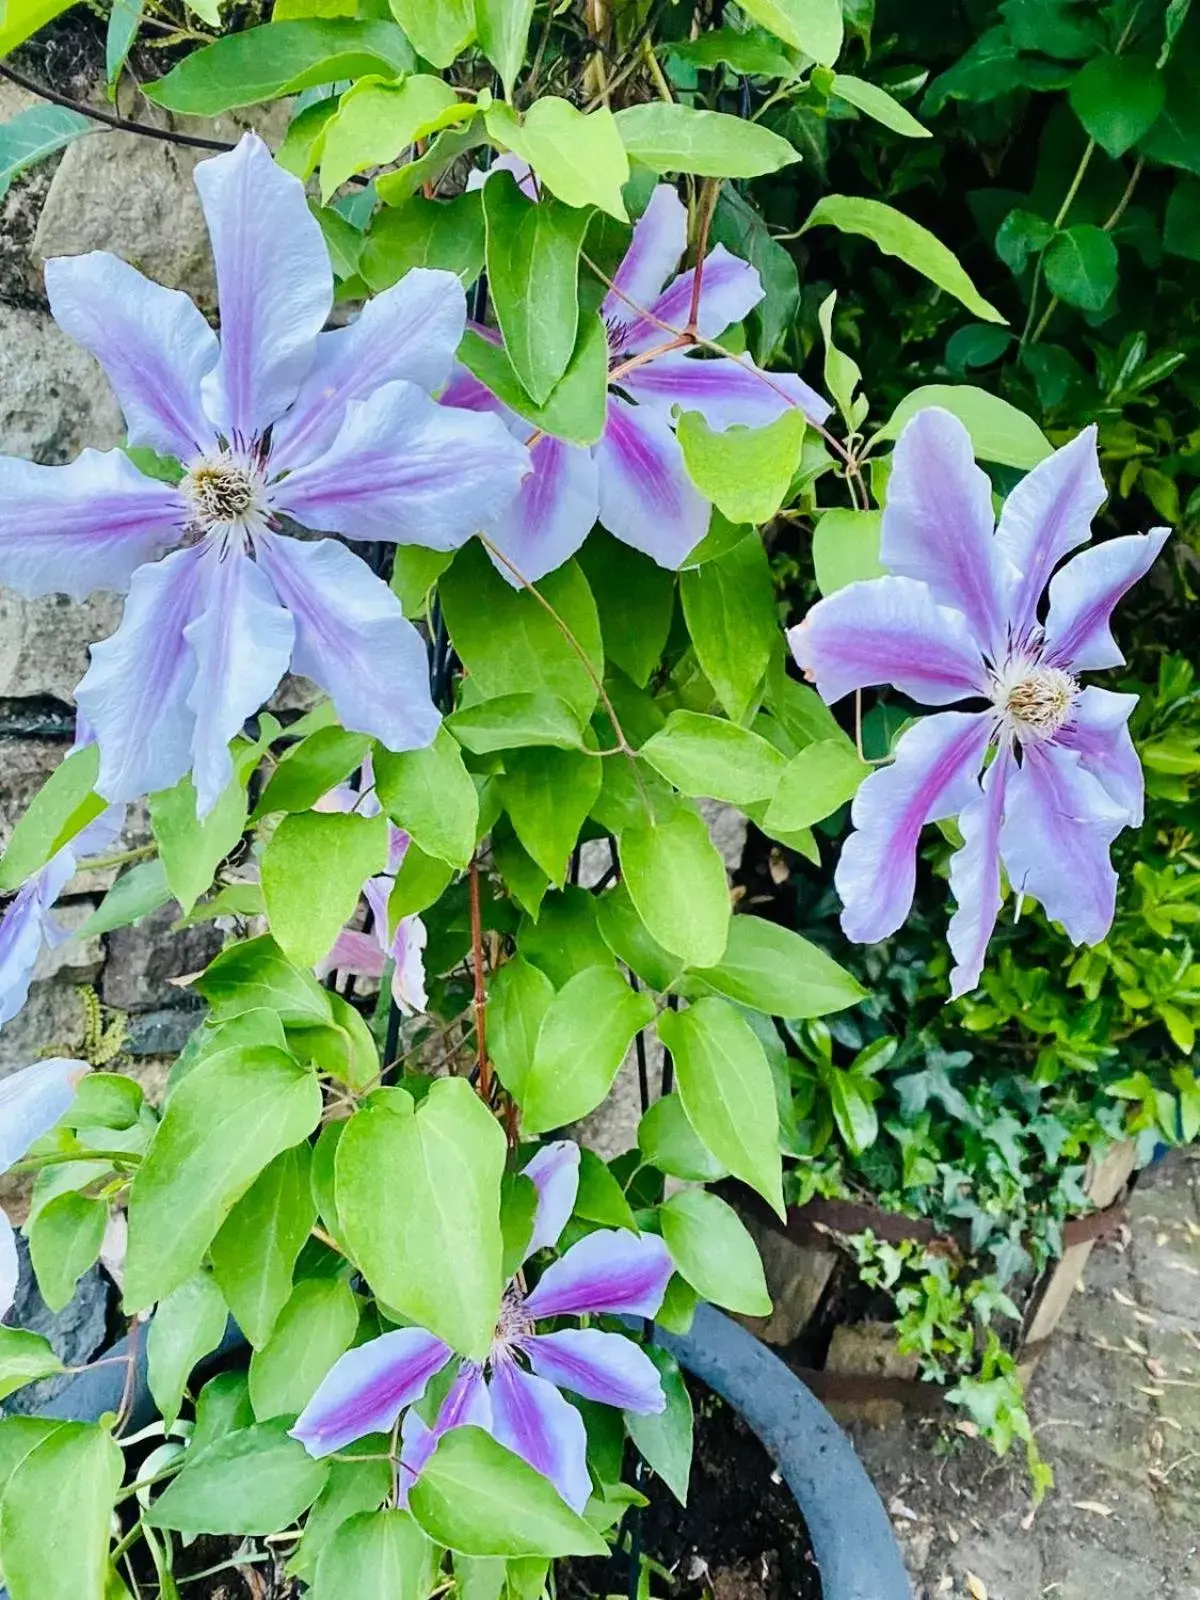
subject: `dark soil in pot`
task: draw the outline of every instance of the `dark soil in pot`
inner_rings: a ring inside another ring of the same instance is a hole
[[[650,1476],[642,1486],[651,1503],[641,1512],[641,1538],[644,1555],[671,1574],[671,1585],[657,1575],[651,1578],[652,1594],[683,1600],[821,1600],[823,1591],[806,1524],[793,1496],[777,1474],[767,1451],[734,1410],[693,1379],[687,1380],[695,1412],[694,1460],[687,1507],[681,1507],[661,1481]],[[626,1557],[619,1552],[614,1561],[594,1560],[565,1562],[558,1575],[558,1600],[588,1600],[626,1592],[628,1585]]]

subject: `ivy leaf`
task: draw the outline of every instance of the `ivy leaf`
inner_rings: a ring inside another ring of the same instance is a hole
[[[495,104],[484,114],[488,131],[499,144],[527,162],[548,190],[571,207],[593,206],[623,222],[629,220],[621,191],[629,176],[629,160],[612,112],[604,108],[585,114],[560,97],[547,96],[537,99],[521,121],[507,104]]]
[[[1166,96],[1166,82],[1151,58],[1134,55],[1096,55],[1085,64],[1070,86],[1069,97],[1071,106],[1087,134],[1113,159],[1120,158],[1148,133],[1162,112]]]
[[[759,524],[769,521],[781,507],[798,466],[806,428],[804,412],[796,408],[786,410],[771,423],[754,429],[736,426],[723,430],[712,430],[699,412],[684,412],[676,429],[689,474],[697,487],[732,523]]]
[[[587,968],[570,979],[547,1007],[535,1044],[533,1060],[522,1087],[522,1123],[527,1134],[541,1133],[584,1117],[605,1099],[636,1033],[654,1019],[654,1005],[649,995],[636,993],[613,966]]]
[[[743,1315],[770,1316],[772,1306],[756,1244],[733,1209],[716,1195],[704,1189],[685,1189],[673,1195],[660,1209],[663,1238],[680,1273],[703,1299]]]
[[[724,113],[696,109],[676,103],[653,101],[625,108],[615,114],[615,122],[630,158],[658,174],[683,172],[708,177],[746,179],[771,173],[801,159],[788,141],[759,124]]]
[[[313,967],[329,953],[339,933],[355,913],[365,881],[383,871],[387,863],[388,835],[386,818],[345,813],[312,811],[287,815],[272,834],[263,856],[261,875],[263,895],[274,936],[285,953],[300,967]]]
[[[413,71],[416,62],[405,34],[391,22],[316,18],[271,23],[228,35],[188,55],[161,79],[145,86],[146,97],[172,111],[200,116],[214,116],[228,110],[279,98],[308,88],[372,74],[394,75]]]
[[[953,253],[936,236],[901,212],[882,202],[867,198],[827,194],[818,201],[803,226],[802,232],[817,226],[832,226],[844,233],[858,234],[871,240],[884,253],[898,257],[966,306],[980,321],[1005,322],[1003,315],[980,295]]]
[[[1109,302],[1116,287],[1118,271],[1118,251],[1110,235],[1093,224],[1077,224],[1054,236],[1045,253],[1043,265],[1046,282],[1052,293],[1065,303],[1085,311],[1098,312]]]

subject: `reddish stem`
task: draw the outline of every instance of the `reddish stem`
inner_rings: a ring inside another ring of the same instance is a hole
[[[477,1089],[480,1097],[487,1104],[491,1103],[493,1088],[493,1076],[486,1045],[486,1015],[487,997],[485,981],[483,943],[478,864],[476,859],[472,859],[469,870],[469,887],[472,963],[474,979],[473,1005],[476,1037],[476,1053],[478,1069]]]

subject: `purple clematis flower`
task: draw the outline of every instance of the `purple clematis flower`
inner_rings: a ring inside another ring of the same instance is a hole
[[[32,1144],[52,1129],[71,1105],[79,1082],[89,1070],[85,1062],[66,1059],[48,1059],[18,1071],[0,1081],[0,1174],[6,1172],[25,1155]],[[0,1208],[0,1321],[11,1308],[17,1288],[19,1266],[14,1233],[7,1215]]]
[[[656,1315],[674,1268],[661,1238],[608,1229],[587,1235],[544,1271],[531,1293],[519,1273],[505,1289],[490,1355],[484,1364],[462,1360],[431,1428],[410,1408],[403,1420],[398,1495],[401,1505],[444,1434],[461,1425],[479,1426],[548,1478],[571,1508],[581,1512],[591,1492],[582,1415],[558,1391],[565,1388],[585,1398],[639,1414],[662,1412],[666,1403],[657,1369],[643,1351],[627,1337],[591,1328],[536,1332],[539,1320],[601,1314]],[[430,1379],[455,1359],[451,1348],[421,1327],[391,1331],[347,1353],[335,1364],[291,1431],[314,1457],[327,1455],[368,1434],[389,1430],[403,1410],[421,1398]],[[556,1243],[573,1210],[578,1186],[579,1147],[565,1141],[544,1146],[524,1170],[538,1191],[534,1227],[526,1257]]]
[[[415,270],[371,302],[348,328],[322,334],[334,295],[329,256],[299,180],[276,165],[260,138],[248,133],[233,152],[201,163],[194,172],[213,247],[221,305],[221,342],[188,297],[150,282],[117,257],[97,252],[46,263],[47,290],[55,319],[103,366],[125,414],[129,443],[180,460],[185,472],[177,484],[144,475],[126,453],[88,451],[64,468],[0,457],[0,582],[30,594],[64,591],[79,599],[98,588],[129,591],[124,618],[114,636],[95,647],[77,699],[95,729],[101,753],[98,793],[115,802],[165,788],[193,770],[201,816],[211,808],[233,774],[227,743],[276,686],[289,665],[330,693],[343,726],[371,734],[396,751],[428,745],[440,720],[429,694],[424,646],[389,589],[341,542],[286,537],[280,518],[348,537],[454,548],[506,507],[529,468],[528,455],[498,421],[441,408],[429,396],[447,381],[466,318],[463,289],[452,273]]]
[[[391,993],[404,1016],[423,1014],[428,1005],[423,955],[428,932],[419,914],[400,918],[394,932],[389,932],[389,899],[410,842],[408,834],[390,823],[387,871],[367,881],[362,890],[372,916],[370,932],[346,927],[317,971],[320,977],[335,969],[369,978],[382,978],[389,960],[393,963]],[[382,810],[374,788],[373,770],[369,755],[362,766],[362,787],[357,791],[345,783],[328,792],[313,809],[354,813],[375,817]]]
[[[1115,603],[1150,569],[1170,530],[1107,540],[1055,570],[1064,555],[1090,539],[1090,522],[1106,497],[1093,426],[1034,468],[1010,494],[995,528],[989,479],[974,463],[969,434],[955,416],[933,407],[914,416],[897,441],[882,527],[881,560],[893,575],[851,585],[820,601],[788,636],[796,659],[829,703],[858,688],[884,683],[931,705],[982,698],[984,710],[943,712],[921,719],[900,738],[893,762],[865,779],[852,804],[854,826],[835,873],[847,936],[862,943],[881,940],[901,926],[913,900],[918,835],[924,823],[957,816],[964,843],[951,859],[950,882],[956,904],[948,935],[956,963],[950,986],[957,997],[976,986],[1001,902],[1001,863],[1017,893],[1033,895],[1075,943],[1099,943],[1114,916],[1116,881],[1108,850],[1117,833],[1142,821],[1144,777],[1126,725],[1137,697],[1079,685],[1078,673],[1124,662],[1109,627]]]
[[[615,536],[666,568],[677,569],[708,531],[712,506],[691,482],[674,429],[674,410],[699,411],[713,429],[765,426],[794,405],[822,424],[832,408],[795,374],[759,371],[748,357],[717,357],[681,346],[639,363],[639,357],[672,339],[660,323],[681,331],[689,321],[695,271],[672,276],[687,246],[687,211],[673,188],[660,184],[654,191],[601,309],[608,335],[609,385],[606,428],[596,445],[581,448],[544,434],[504,405],[475,377],[459,367],[443,397],[449,405],[501,415],[517,439],[530,442],[534,470],[514,502],[486,529],[489,538],[527,579],[535,580],[562,564],[581,546],[597,519]],[[712,341],[746,316],[765,295],[757,270],[718,245],[705,258],[697,316],[700,336]],[[504,168],[522,182],[522,163],[500,161],[493,170]],[[497,560],[497,569],[515,586],[514,573]]]

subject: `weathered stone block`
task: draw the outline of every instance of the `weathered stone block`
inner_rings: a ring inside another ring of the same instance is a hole
[[[169,980],[201,971],[221,949],[223,935],[209,924],[171,933],[171,927],[178,913],[175,905],[168,905],[144,918],[138,926],[118,929],[107,935],[108,958],[101,981],[101,996],[107,1005],[126,1012],[147,1012],[187,1003],[187,996]]]
[[[98,593],[83,603],[60,594],[29,599],[10,590],[0,590],[0,698],[52,697],[66,704],[73,704],[75,689],[87,669],[89,646],[113,633],[121,620],[124,602],[120,594]]]
[[[76,1056],[84,1043],[86,1020],[83,1004],[73,984],[52,980],[32,984],[29,997],[21,1011],[0,1029],[0,1077],[47,1055]]]
[[[804,1332],[824,1292],[836,1264],[833,1253],[802,1246],[751,1215],[743,1215],[744,1220],[758,1247],[774,1309],[767,1318],[740,1318],[760,1338],[771,1345],[784,1346],[791,1344]]]
[[[120,412],[96,361],[62,333],[45,311],[0,305],[0,453],[24,457],[46,464],[61,464],[73,458],[85,446],[112,448],[124,434]]]

